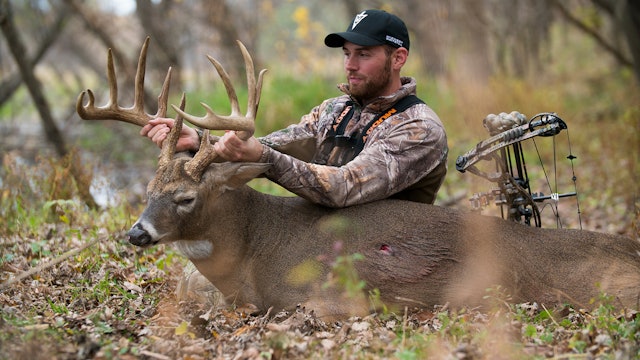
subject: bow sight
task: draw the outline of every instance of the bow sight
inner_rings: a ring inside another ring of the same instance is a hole
[[[476,193],[469,199],[473,210],[480,211],[486,207],[492,201],[501,208],[502,218],[531,225],[532,217],[536,226],[541,228],[541,210],[537,204],[549,200],[556,218],[557,227],[561,227],[557,204],[560,198],[576,196],[579,222],[581,222],[577,190],[562,194],[552,190],[544,166],[542,167],[551,195],[545,195],[541,193],[532,193],[530,181],[526,166],[522,144],[524,140],[531,139],[537,136],[552,137],[567,129],[567,139],[569,139],[566,123],[554,113],[539,113],[527,121],[526,117],[521,113],[514,111],[509,114],[503,113],[496,115],[490,114],[483,121],[483,125],[488,131],[491,137],[478,143],[475,147],[463,155],[459,156],[456,161],[456,169],[463,173],[468,171],[497,184],[498,188],[488,192]],[[475,165],[481,160],[495,160],[495,172],[483,172]],[[573,161],[576,157],[572,155],[569,141],[569,154],[567,158],[571,161],[572,181],[576,190],[576,178],[573,168]],[[556,173],[555,152],[555,140],[553,144],[554,158],[554,173]]]

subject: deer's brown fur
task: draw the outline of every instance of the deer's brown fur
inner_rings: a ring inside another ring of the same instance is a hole
[[[178,158],[161,170],[148,187],[149,204],[130,232],[132,243],[142,246],[177,241],[201,273],[224,294],[227,300],[238,304],[251,303],[261,310],[291,308],[301,304],[314,309],[322,315],[338,317],[367,312],[369,303],[344,300],[344,289],[323,287],[331,270],[330,261],[338,255],[363,254],[364,260],[354,262],[358,276],[367,283],[367,289],[379,289],[381,301],[388,306],[478,305],[483,303],[487,289],[499,286],[511,300],[521,302],[534,301],[549,304],[566,302],[585,307],[602,294],[614,295],[616,304],[637,308],[640,291],[640,242],[626,237],[580,230],[534,228],[492,217],[477,215],[454,209],[398,200],[385,200],[343,209],[330,209],[311,204],[299,198],[269,196],[251,189],[245,183],[265,171],[268,165],[241,163],[212,163],[197,183],[182,171],[186,159]]]

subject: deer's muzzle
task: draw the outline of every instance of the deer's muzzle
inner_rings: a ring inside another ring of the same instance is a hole
[[[136,223],[127,233],[129,237],[129,242],[134,245],[142,247],[152,245],[152,236],[142,227],[140,223]]]

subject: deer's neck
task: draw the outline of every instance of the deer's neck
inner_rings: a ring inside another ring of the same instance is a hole
[[[291,236],[299,237],[308,232],[309,227],[313,225],[316,220],[331,210],[311,203],[299,197],[286,197],[266,195],[251,189],[244,189],[243,194],[244,198],[243,209],[237,209],[247,214],[247,218],[238,227],[243,229],[243,239],[249,251],[254,252],[275,246],[273,239],[278,239],[277,244],[286,244]]]
[[[221,205],[212,205],[219,209],[224,209],[224,213],[214,209],[211,210],[211,226],[206,235],[206,239],[184,242],[180,245],[184,254],[191,260],[201,273],[219,289],[227,297],[236,297],[245,301],[256,301],[254,286],[256,282],[249,278],[255,273],[254,267],[261,266],[253,260],[265,253],[283,251],[282,246],[287,243],[286,234],[300,233],[295,227],[308,227],[310,222],[323,211],[321,207],[311,205],[299,198],[276,197],[264,194],[245,186],[240,189],[226,193]]]

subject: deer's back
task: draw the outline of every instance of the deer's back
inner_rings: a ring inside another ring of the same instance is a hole
[[[308,211],[311,215],[304,225],[307,229],[306,236],[297,237],[295,242],[287,245],[298,261],[310,258],[332,259],[337,255],[362,254],[364,259],[355,263],[359,276],[367,282],[369,287],[379,289],[387,302],[434,305],[443,303],[474,304],[482,301],[487,289],[501,285],[514,300],[521,301],[560,302],[567,301],[587,304],[602,291],[620,296],[625,304],[633,304],[640,288],[640,243],[629,238],[588,231],[561,229],[541,229],[506,221],[498,218],[478,215],[454,209],[399,200],[386,200],[339,210],[324,210],[317,213],[303,205],[301,213]]]
[[[336,256],[348,256],[358,252],[364,259],[354,262],[359,278],[366,281],[368,289],[380,289],[381,299],[388,305],[431,306],[436,304],[477,305],[484,301],[487,289],[499,286],[513,301],[535,301],[547,303],[565,302],[586,305],[602,291],[618,296],[624,305],[635,305],[640,285],[640,243],[629,238],[587,231],[554,229],[541,229],[449,208],[398,200],[387,200],[341,209],[328,209],[309,204],[299,199],[288,199],[278,204],[279,211],[272,211],[261,219],[247,219],[260,227],[252,231],[256,243],[250,256],[253,263],[252,281],[258,286],[259,306],[290,307],[310,301],[339,307],[345,301],[336,293],[320,293],[319,298],[309,298],[327,279]]]

